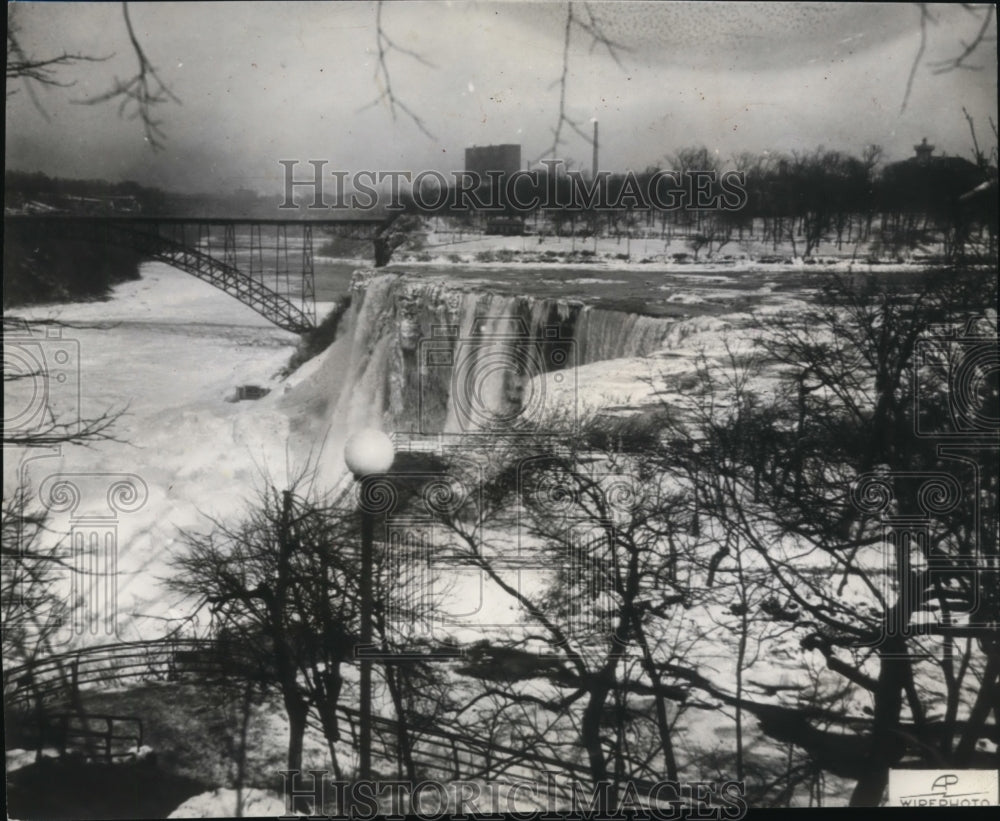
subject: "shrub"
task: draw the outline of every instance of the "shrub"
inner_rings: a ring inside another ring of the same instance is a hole
[[[339,325],[341,319],[351,304],[351,296],[348,294],[338,300],[331,310],[316,327],[308,331],[302,335],[296,350],[282,372],[283,377],[289,376],[303,364],[326,349],[334,342]]]
[[[139,278],[139,268],[142,258],[138,252],[125,248],[47,236],[44,242],[39,242],[8,227],[4,244],[3,301],[5,307],[36,303],[79,300],[106,297],[112,286],[125,281]]]

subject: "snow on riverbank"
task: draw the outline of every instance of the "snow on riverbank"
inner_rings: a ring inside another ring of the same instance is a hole
[[[357,318],[352,338],[336,343],[285,380],[278,376],[299,341],[216,288],[160,263],[145,264],[142,279],[119,286],[108,301],[25,308],[15,313],[36,325],[36,333],[57,332],[78,354],[78,380],[82,416],[91,418],[109,410],[128,409],[112,430],[117,440],[45,451],[33,449],[5,462],[5,488],[25,477],[36,492],[51,493],[56,477],[68,480],[79,497],[75,507],[52,509],[52,529],[65,534],[94,516],[104,517],[116,540],[117,604],[117,635],[123,639],[156,638],[164,629],[162,618],[175,612],[159,581],[169,574],[169,560],[181,546],[181,531],[209,529],[210,518],[232,519],[267,477],[281,487],[310,460],[318,461],[318,487],[332,489],[347,479],[342,462],[342,443],[351,426],[380,424],[371,409],[386,386],[386,372],[376,367],[398,341],[379,327],[381,314]],[[556,410],[576,400],[580,416],[600,411],[631,412],[664,400],[656,385],[665,378],[680,386],[700,355],[723,355],[722,337],[742,315],[696,316],[682,321],[659,320],[667,330],[653,356],[608,359],[578,366],[574,379],[560,382],[546,374],[547,405]],[[248,384],[269,388],[271,393],[257,401],[228,402],[236,386]],[[94,613],[86,641],[106,641],[111,624]],[[4,385],[7,402],[25,401],[23,382]],[[132,496],[118,497],[109,508],[109,488],[124,482]],[[784,296],[767,307],[785,311],[794,301]],[[418,275],[417,291],[430,285]]]
[[[321,488],[345,479],[339,457],[347,424],[378,424],[381,420],[371,412],[376,395],[392,388],[380,363],[403,351],[399,336],[384,332],[399,305],[387,291],[381,312],[371,294],[365,295],[369,313],[345,322],[343,338],[287,379],[276,376],[291,356],[298,337],[277,329],[232,298],[190,276],[160,264],[148,264],[141,280],[118,287],[110,301],[26,309],[16,313],[30,321],[61,321],[62,338],[79,346],[79,382],[84,416],[129,406],[113,432],[122,441],[25,454],[22,471],[39,490],[51,476],[66,478],[80,490],[77,506],[53,512],[52,528],[63,533],[102,514],[117,538],[117,629],[121,639],[155,638],[164,632],[164,617],[182,614],[160,583],[169,573],[169,558],[182,547],[179,529],[204,530],[210,526],[208,516],[229,520],[238,513],[265,471],[280,488],[313,450],[323,461]],[[632,413],[682,394],[700,356],[718,360],[744,350],[759,329],[729,304],[724,315],[699,314],[685,319],[658,319],[665,331],[648,355],[593,361],[575,368],[575,379],[560,383],[543,373],[554,411],[576,400],[580,415],[598,412]],[[523,614],[473,567],[440,567],[441,587],[420,592],[440,595],[447,623],[432,626],[430,638],[467,641],[524,628]],[[731,747],[732,718],[708,701],[680,732],[698,740],[694,747]],[[753,674],[773,687],[792,688],[809,684],[798,648],[775,646],[782,652]],[[183,817],[233,813],[235,792],[218,791],[197,797],[176,812]],[[735,677],[725,642],[706,639],[688,661],[713,666],[723,679]],[[133,500],[109,509],[109,485],[123,479],[137,488]],[[259,401],[226,402],[235,387],[247,383],[271,389]],[[760,312],[790,311],[800,304],[798,295],[785,293],[757,306]],[[682,618],[725,626],[727,614],[692,611]],[[259,813],[281,812],[274,794],[253,795]],[[106,624],[96,619],[82,641],[107,643]],[[538,587],[538,574],[512,570],[518,584]],[[6,488],[19,476],[17,460],[7,459],[4,476]],[[721,278],[709,284],[720,299],[733,296]],[[24,386],[14,383],[4,388],[14,401]],[[475,306],[477,300],[459,295],[454,305]],[[425,277],[416,277],[418,290],[435,287]],[[351,751],[346,739],[339,750],[349,764]],[[268,737],[285,738],[285,727],[278,727]],[[760,755],[772,755],[770,745],[761,744]],[[590,333],[603,338],[591,317]],[[318,766],[324,753],[316,744]],[[439,316],[427,308],[427,321]],[[345,430],[331,430],[339,419]]]
[[[287,418],[268,401],[231,403],[224,400],[238,384],[255,384],[280,390],[276,375],[292,353],[298,337],[275,327],[240,303],[211,286],[160,263],[143,265],[142,279],[119,286],[108,301],[22,308],[12,313],[35,324],[50,352],[52,334],[77,357],[65,383],[51,388],[66,415],[78,409],[83,418],[124,410],[111,432],[118,441],[95,442],[89,447],[70,445],[5,454],[5,493],[18,478],[26,478],[36,493],[50,489],[56,476],[68,480],[79,500],[70,510],[52,506],[52,529],[64,533],[95,517],[102,517],[117,539],[119,637],[128,639],[156,637],[163,622],[136,617],[139,613],[162,616],[169,601],[155,581],[166,574],[166,563],[177,544],[179,529],[205,527],[207,515],[222,517],[234,514],[264,468],[281,481],[286,469]],[[28,403],[29,381],[5,384],[5,403]],[[135,495],[128,501],[116,500],[109,506],[109,487],[124,481]],[[90,640],[108,640],[106,625],[98,624]]]
[[[733,239],[721,245],[714,245],[711,254],[704,250],[695,255],[690,237],[678,233],[662,238],[658,229],[636,229],[631,239],[611,235],[594,238],[557,236],[550,233],[503,236],[442,230],[429,232],[420,251],[397,251],[394,261],[412,266],[427,264],[471,264],[501,267],[520,264],[535,265],[540,263],[552,268],[585,265],[596,270],[654,270],[700,272],[715,269],[737,272],[791,271],[838,272],[886,272],[921,271],[943,258],[942,246],[924,247],[889,255],[880,252],[871,242],[856,244],[822,240],[807,258],[802,257],[802,243],[763,241],[759,235]]]
[[[170,814],[167,818],[214,818],[237,817],[277,817],[286,815],[284,798],[276,793],[258,789],[246,789],[239,792],[233,789],[218,789],[197,795],[185,801]]]

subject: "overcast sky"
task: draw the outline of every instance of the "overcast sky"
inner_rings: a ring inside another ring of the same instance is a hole
[[[10,3],[22,50],[38,58],[65,52],[115,56],[104,62],[77,65],[60,75],[73,87],[35,90],[48,118],[34,107],[23,88],[7,99],[7,166],[61,176],[135,180],[176,190],[272,189],[282,175],[278,159],[325,159],[340,169],[462,169],[464,146],[520,142],[524,159],[537,159],[549,144],[558,113],[566,12],[565,3],[479,2],[385,3],[382,13],[383,30],[397,46],[421,54],[429,66],[398,50],[387,55],[393,92],[426,123],[431,139],[400,111],[395,122],[385,105],[363,108],[377,97],[375,3],[132,3],[129,7],[135,30],[150,59],[181,103],[159,106],[167,148],[155,153],[146,146],[140,124],[118,116],[116,105],[84,106],[72,101],[101,92],[136,70],[119,3]],[[983,68],[934,74],[933,62],[958,55],[975,34],[983,16],[957,7],[934,6],[907,110],[900,112],[911,67],[920,48],[920,10],[915,4],[731,4],[596,2],[588,5],[607,36],[623,45],[620,66],[580,28],[572,30],[565,95],[567,113],[589,130],[591,117],[600,120],[602,168],[621,170],[661,163],[680,147],[703,144],[725,159],[740,151],[791,151],[824,147],[858,153],[869,143],[882,144],[890,161],[912,155],[912,145],[925,136],[940,152],[968,156],[972,146],[962,106],[976,118],[981,141],[992,140],[987,118],[997,119],[996,26],[968,62]],[[590,145],[567,131],[558,155],[590,167]],[[575,13],[586,20],[587,6],[576,2]]]

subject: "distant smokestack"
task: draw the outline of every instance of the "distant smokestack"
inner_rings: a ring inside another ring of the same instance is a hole
[[[599,145],[598,140],[598,121],[594,118],[593,149],[592,170],[593,178],[597,180],[598,168],[598,149]]]

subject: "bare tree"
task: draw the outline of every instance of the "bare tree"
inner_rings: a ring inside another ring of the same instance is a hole
[[[24,668],[8,692],[5,676],[5,707],[8,694],[18,700],[27,692],[33,700],[34,721],[40,729],[46,723],[47,705],[35,679],[34,665],[56,654],[67,626],[73,623],[74,615],[87,605],[83,593],[74,595],[66,581],[80,579],[90,573],[71,560],[62,535],[52,529],[48,508],[35,498],[26,480],[21,474],[10,489],[5,483],[0,534],[0,629],[5,669]],[[27,324],[9,317],[4,320],[3,379],[8,410],[24,397],[7,395],[8,386],[26,382],[27,394],[41,398],[40,406],[29,401],[28,413],[5,417],[3,435],[5,458],[13,462],[18,452],[24,453],[35,447],[51,451],[69,445],[89,446],[100,441],[118,441],[112,429],[126,411],[111,409],[95,417],[81,417],[77,407],[72,415],[61,414],[52,404],[49,380],[58,379],[47,371],[45,361],[25,350],[26,356],[18,356],[18,347],[33,336]],[[81,716],[84,712],[72,672],[57,661],[56,670],[73,707]]]
[[[799,629],[803,649],[820,652],[831,672],[872,699],[872,719],[854,718],[854,735],[835,742],[803,727],[787,737],[819,760],[860,761],[852,804],[871,805],[879,802],[889,769],[906,754],[935,765],[972,766],[976,739],[991,734],[982,702],[992,694],[1000,667],[996,654],[997,602],[992,580],[996,549],[996,451],[986,447],[975,459],[984,460],[977,470],[938,451],[935,442],[918,434],[948,424],[949,386],[947,360],[937,382],[913,369],[922,343],[936,322],[962,317],[967,310],[992,303],[996,286],[987,275],[952,273],[946,281],[930,278],[913,294],[841,284],[824,304],[802,316],[769,319],[770,333],[762,343],[765,360],[781,374],[783,389],[767,402],[745,382],[722,384],[706,370],[693,424],[662,453],[664,471],[697,476],[698,506],[707,520],[752,553],[787,599],[780,618]],[[887,558],[884,529],[897,517],[918,516],[926,538]],[[972,402],[985,419],[997,404],[995,377]],[[937,626],[927,631],[911,625],[927,610],[941,615]],[[921,482],[940,483],[941,502],[931,502]],[[962,612],[974,614],[975,627],[954,627]],[[932,705],[944,698],[946,715],[932,715]],[[970,698],[967,687],[978,676],[982,684]],[[688,446],[695,430],[699,448]]]
[[[665,772],[674,779],[678,772],[668,703],[684,702],[686,688],[669,683],[658,665],[664,651],[670,659],[675,647],[664,647],[662,623],[689,594],[679,564],[685,554],[687,508],[645,468],[636,454],[593,439],[596,430],[586,435],[568,433],[550,446],[535,440],[512,445],[503,438],[482,437],[463,443],[460,453],[476,452],[491,466],[479,499],[441,519],[451,532],[455,559],[476,568],[523,614],[524,622],[506,639],[488,639],[468,649],[464,673],[484,683],[459,712],[482,716],[483,705],[492,704],[487,714],[514,716],[520,743],[587,767],[594,784],[613,783],[601,797],[608,807],[617,805],[618,785],[632,778],[655,780]],[[507,568],[511,551],[548,569],[535,586],[513,583]],[[519,547],[493,537],[488,533],[513,533]],[[647,713],[636,701],[653,702]]]
[[[119,101],[119,114],[142,122],[146,140],[153,151],[163,149],[165,136],[155,112],[159,105],[181,102],[158,74],[148,58],[131,22],[127,2],[122,3],[122,16],[130,47],[137,60],[136,73],[125,79],[114,78],[108,90],[76,101],[87,105]],[[563,31],[563,50],[561,71],[550,87],[559,88],[559,101],[552,133],[552,142],[540,156],[554,155],[558,152],[565,131],[570,131],[589,143],[592,139],[581,122],[570,115],[566,104],[571,74],[571,47],[574,33],[584,37],[592,52],[596,47],[607,52],[623,71],[622,56],[629,51],[628,45],[612,38],[594,5],[584,2],[567,2]],[[34,87],[71,87],[75,81],[63,79],[66,71],[81,63],[107,61],[112,55],[99,56],[65,51],[54,55],[36,55],[22,43],[14,5],[8,8],[7,61],[8,97],[18,91],[9,84],[20,82],[41,114],[49,118]],[[406,57],[428,68],[436,67],[424,54],[401,45],[389,34],[383,18],[384,5],[380,0],[375,11],[375,41],[377,58],[374,79],[377,90],[376,98],[361,110],[384,105],[394,121],[401,112],[428,138],[435,139],[430,127],[415,109],[398,96],[393,86],[390,60],[395,55]],[[929,65],[934,74],[960,70],[980,70],[968,61],[990,38],[990,27],[993,21],[993,7],[988,5],[962,4],[977,27],[972,39],[960,41],[956,55]],[[926,3],[915,4],[918,10],[921,39],[908,76],[901,107],[905,110],[927,46],[929,28],[938,22]]]
[[[76,101],[81,104],[91,105],[114,101],[119,103],[118,116],[139,120],[143,125],[146,141],[154,151],[163,149],[165,136],[160,127],[163,121],[155,118],[153,113],[156,106],[170,102],[177,104],[181,102],[162,80],[146,55],[136,35],[129,15],[128,4],[123,1],[122,14],[131,47],[138,63],[136,73],[124,81],[116,77],[111,87],[105,92]]]
[[[360,542],[359,510],[350,488],[329,499],[310,493],[304,474],[282,491],[270,483],[249,504],[245,515],[233,525],[212,519],[208,533],[186,533],[187,550],[173,561],[174,572],[167,584],[188,598],[195,613],[206,607],[211,616],[210,637],[244,659],[243,676],[251,675],[280,693],[289,722],[287,769],[301,771],[304,738],[310,713],[317,715],[336,775],[342,774],[335,747],[342,735],[338,712],[343,699],[354,700],[343,674],[345,666],[356,663],[355,650],[361,635]],[[416,660],[401,665],[386,665],[381,674],[400,723],[397,743],[408,773],[415,774],[411,749],[422,727],[434,726],[434,713],[448,699],[431,694],[437,685],[432,669]],[[419,645],[404,626],[427,618],[433,603],[421,598],[417,603],[397,596],[399,560],[381,545],[376,549],[374,623],[380,650],[387,658],[404,650],[412,654]]]
[[[71,87],[76,82],[59,79],[63,69],[80,63],[91,62],[101,62],[110,59],[110,55],[101,57],[63,51],[58,55],[42,57],[30,56],[22,46],[20,40],[20,27],[18,23],[15,6],[8,6],[6,79],[9,83],[6,94],[8,98],[18,93],[18,89],[15,84],[19,81],[28,94],[34,106],[42,116],[48,119],[48,113],[42,105],[34,89],[35,84],[45,87]]]
[[[186,533],[187,551],[174,560],[169,586],[193,600],[196,610],[208,606],[213,637],[236,642],[240,652],[250,657],[252,667],[280,693],[289,723],[288,770],[301,770],[306,721],[311,708],[317,711],[327,740],[333,767],[339,768],[334,745],[340,738],[337,710],[343,684],[342,667],[351,660],[358,635],[357,554],[348,547],[353,543],[355,514],[346,507],[331,506],[298,495],[299,481],[283,492],[270,485],[259,493],[242,520],[233,526],[216,520],[207,534]]]
[[[960,40],[961,49],[956,55],[934,63],[930,66],[934,75],[957,70],[981,70],[981,66],[970,65],[967,61],[990,37],[989,33],[995,10],[992,4],[963,4],[962,7],[979,26],[970,41]],[[905,110],[911,94],[915,78],[926,49],[928,38],[928,25],[937,25],[937,20],[926,3],[916,3],[919,13],[920,41],[910,69],[901,106],[901,112]]]
[[[73,101],[79,104],[93,105],[111,102],[119,102],[118,116],[140,121],[143,127],[146,141],[155,152],[164,148],[165,135],[161,128],[162,121],[155,116],[156,107],[169,102],[180,104],[180,100],[163,81],[150,61],[132,25],[127,2],[122,2],[122,17],[130,47],[137,61],[136,73],[127,79],[115,78],[107,91]],[[82,63],[108,61],[113,55],[98,56],[66,51],[56,55],[35,55],[21,41],[16,5],[11,3],[8,7],[8,23],[7,38],[8,58],[6,74],[8,84],[7,97],[17,93],[19,83],[29,96],[36,110],[48,120],[48,115],[35,89],[36,85],[42,88],[70,88],[76,81],[63,79],[67,71]]]
[[[570,73],[570,47],[574,31],[578,30],[590,38],[589,46],[591,50],[599,46],[606,50],[618,66],[624,70],[621,60],[621,53],[628,51],[628,47],[611,39],[606,33],[598,17],[589,3],[582,3],[583,13],[576,12],[573,1],[566,4],[566,15],[563,38],[562,70],[559,78],[549,88],[559,87],[559,100],[558,111],[551,144],[539,157],[556,156],[562,143],[563,128],[568,129],[588,142],[592,144],[592,136],[584,130],[583,124],[568,115],[566,103],[566,95]]]
[[[383,1],[379,0],[376,7],[376,46],[377,56],[374,80],[379,92],[373,101],[359,110],[359,112],[382,105],[386,106],[394,122],[397,117],[397,110],[407,116],[425,136],[432,140],[436,139],[429,130],[424,120],[396,95],[394,90],[388,61],[393,52],[407,57],[428,68],[434,68],[433,64],[418,52],[398,45],[388,34],[383,23]]]
[[[2,611],[2,645],[5,664],[14,666],[31,662],[51,652],[54,636],[69,620],[73,603],[58,592],[58,583],[71,569],[65,560],[59,541],[47,545],[46,512],[35,505],[29,490],[19,485],[3,502],[0,586],[0,607]]]
[[[571,131],[590,143],[593,137],[584,131],[583,124],[569,115],[566,100],[571,71],[570,49],[574,31],[588,37],[591,51],[600,45],[624,71],[620,56],[629,50],[627,46],[614,40],[607,34],[599,17],[590,3],[570,3],[566,3],[566,16],[563,31],[563,52],[561,74],[549,88],[559,88],[559,101],[552,143],[539,157],[554,156],[563,142],[564,129]],[[387,32],[383,19],[383,4],[380,0],[376,8],[376,50],[377,56],[375,78],[378,94],[375,99],[361,110],[384,104],[395,121],[399,111],[405,114],[423,134],[432,139],[436,139],[423,119],[394,92],[388,59],[395,53],[411,59],[430,69],[435,67],[427,58],[418,52],[399,45]]]
[[[49,531],[47,511],[35,500],[29,487],[19,481],[4,495],[2,538],[4,659],[26,662],[52,651],[51,640],[78,603],[70,602],[57,588],[65,574],[78,571],[65,563],[59,535]],[[110,409],[94,417],[80,416],[78,407],[65,414],[53,407],[51,397],[58,391],[57,378],[48,372],[46,358],[34,356],[30,346],[18,355],[23,344],[31,345],[34,338],[29,324],[8,316],[4,320],[3,380],[6,394],[10,386],[22,387],[30,398],[24,419],[13,410],[24,396],[5,395],[11,417],[5,419],[2,438],[5,451],[12,459],[19,450],[33,448],[54,448],[69,445],[89,446],[102,441],[120,441],[112,431],[127,409]]]

